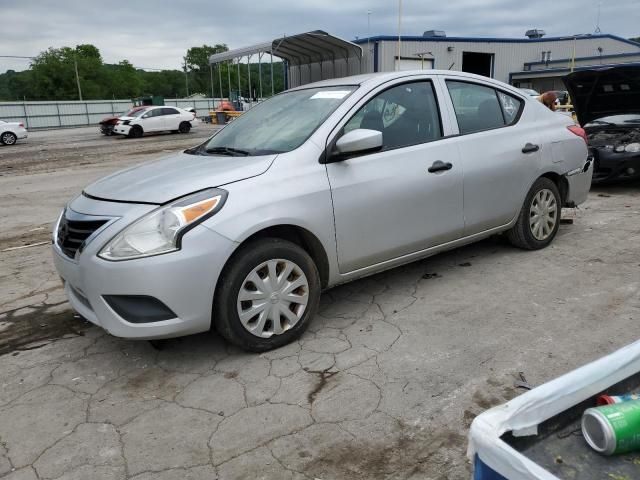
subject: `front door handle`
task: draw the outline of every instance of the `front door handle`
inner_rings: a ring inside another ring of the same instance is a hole
[[[537,145],[529,143],[527,143],[522,149],[522,153],[532,153],[538,151],[540,147]]]
[[[430,173],[436,173],[436,172],[449,170],[451,169],[453,165],[451,163],[447,162],[446,163],[439,160],[433,163],[428,169],[429,174]]]

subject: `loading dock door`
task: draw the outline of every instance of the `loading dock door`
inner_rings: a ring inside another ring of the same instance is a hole
[[[493,65],[494,55],[490,53],[470,52],[462,52],[462,71],[481,75],[492,78],[493,74]]]

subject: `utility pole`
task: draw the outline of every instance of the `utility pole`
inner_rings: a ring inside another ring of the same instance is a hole
[[[367,12],[367,59],[368,69],[369,71],[373,71],[373,69],[372,65],[369,65],[371,62],[370,37],[370,22],[371,12],[369,9]]]
[[[397,63],[396,70],[398,71],[400,70],[401,46],[401,28],[402,6],[402,0],[398,0],[398,31],[397,54]]]
[[[79,99],[81,101],[83,100],[82,95],[79,77],[78,71],[77,60],[74,55],[74,66],[76,79],[78,91]]]

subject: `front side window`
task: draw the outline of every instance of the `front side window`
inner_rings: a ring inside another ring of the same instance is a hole
[[[370,100],[353,116],[343,128],[343,134],[356,129],[368,129],[380,131],[383,135],[383,150],[392,149],[432,141],[442,137],[442,131],[436,99],[432,84],[428,80],[403,84],[387,89]]]
[[[279,94],[259,104],[236,119],[199,148],[188,152],[201,154],[254,155],[288,152],[301,146],[328,117],[358,87],[351,85],[330,87],[319,87],[290,91]]]
[[[453,104],[459,128],[461,134],[471,133],[505,126],[507,124],[496,90],[490,87],[472,83],[446,80],[446,82]],[[513,115],[513,119],[517,114],[517,109]]]

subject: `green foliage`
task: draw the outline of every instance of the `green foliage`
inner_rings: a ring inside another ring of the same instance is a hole
[[[75,70],[77,66],[83,100],[110,99],[127,99],[148,94],[159,95],[168,98],[187,97],[187,83],[189,94],[200,93],[210,97],[213,83],[213,91],[216,97],[220,97],[220,77],[222,81],[222,90],[225,97],[229,95],[229,72],[231,76],[231,90],[238,91],[238,65],[225,63],[210,69],[208,59],[210,55],[229,50],[225,44],[189,48],[185,54],[183,71],[177,70],[147,71],[136,69],[127,59],[115,64],[105,64],[97,47],[87,44],[74,47],[51,48],[40,53],[32,62],[29,70],[18,72],[10,70],[0,75],[0,101],[31,100],[78,100],[78,94]],[[282,62],[274,63],[274,89],[276,93],[283,90],[284,81]],[[270,64],[262,64],[262,74],[263,96],[269,96],[271,92]],[[249,97],[248,71],[246,63],[240,65],[241,96]],[[258,63],[251,63],[251,91],[259,95]],[[268,62],[268,57],[262,59]]]
[[[640,43],[640,37],[634,37],[629,39],[632,41],[634,41]]]

